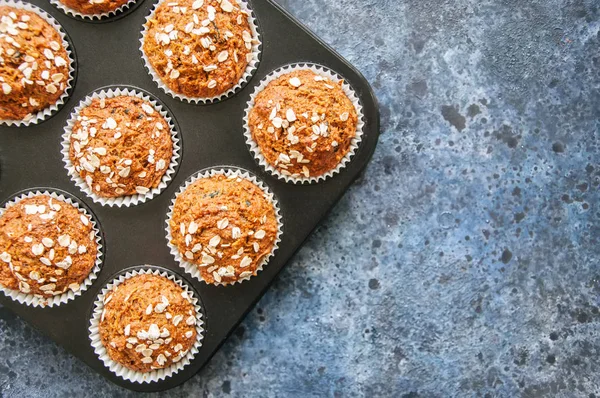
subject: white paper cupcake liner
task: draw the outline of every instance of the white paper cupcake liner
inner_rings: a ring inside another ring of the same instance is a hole
[[[90,287],[100,271],[103,259],[103,249],[100,231],[95,218],[88,212],[75,200],[58,192],[37,190],[21,194],[7,202],[0,210],[0,218],[6,210],[25,199],[41,195],[47,195],[54,199],[63,201],[77,208],[79,212],[87,217],[91,222],[95,237],[97,248],[97,253],[95,263],[89,274],[81,284],[78,291],[69,290],[63,294],[51,297],[45,297],[40,295],[28,294],[19,291],[6,288],[0,285],[0,289],[6,296],[19,303],[34,307],[55,307],[74,299],[79,296]]]
[[[92,21],[97,21],[106,18],[112,17],[122,13],[129,9],[132,5],[136,3],[136,0],[130,0],[126,3],[114,10],[108,12],[97,14],[83,14],[78,11],[71,8],[64,4],[58,0],[49,0],[50,3],[68,15],[82,19]]]
[[[208,104],[217,102],[225,99],[237,92],[246,84],[247,84],[256,71],[260,61],[261,45],[262,45],[255,17],[252,11],[245,0],[237,0],[240,9],[247,13],[253,40],[251,53],[253,58],[249,63],[243,75],[236,85],[227,91],[215,97],[189,97],[175,92],[169,88],[155,71],[144,51],[143,46],[147,32],[146,24],[153,16],[158,6],[164,2],[169,2],[169,0],[161,0],[156,3],[147,17],[142,29],[140,44],[140,49],[145,67],[151,77],[161,90],[175,98],[189,103],[200,104]]]
[[[279,247],[283,230],[282,218],[279,205],[273,194],[264,183],[246,171],[222,166],[224,167],[216,167],[209,170],[200,171],[191,176],[182,186],[173,199],[167,214],[166,225],[166,234],[167,244],[171,253],[182,268],[193,277],[202,282],[209,283],[204,280],[198,266],[186,260],[181,254],[178,248],[171,243],[172,237],[170,222],[173,215],[173,209],[178,196],[184,192],[187,188],[199,179],[207,178],[218,175],[224,175],[228,177],[235,176],[250,181],[261,189],[264,193],[267,199],[273,204],[278,225],[278,232],[271,253],[263,259],[257,268],[255,273],[258,274],[271,259]],[[252,275],[247,277],[239,279],[233,282],[218,282],[212,283],[216,286],[221,286],[234,285],[249,280],[256,275]]]
[[[203,330],[202,309],[199,300],[195,296],[193,291],[185,282],[174,275],[155,268],[147,264],[144,269],[129,271],[115,278],[102,289],[94,304],[94,308],[90,322],[89,333],[90,340],[95,353],[108,369],[118,376],[131,382],[143,384],[157,382],[172,376],[190,364],[202,345],[203,336],[204,328]],[[184,289],[195,309],[196,317],[196,328],[197,336],[195,344],[189,350],[185,356],[179,361],[166,368],[154,370],[148,373],[138,372],[128,368],[111,359],[105,347],[102,342],[99,330],[99,326],[104,308],[106,296],[115,288],[128,279],[139,275],[154,275],[164,277],[174,282],[179,286]]]
[[[42,9],[32,4],[13,0],[1,0],[0,5],[4,6],[8,6],[33,12],[37,14],[50,24],[58,33],[62,40],[62,45],[67,54],[69,63],[69,72],[67,80],[65,84],[65,89],[63,93],[55,103],[48,107],[40,111],[35,114],[31,114],[22,120],[16,120],[0,119],[0,125],[15,126],[19,127],[33,125],[37,124],[45,120],[57,112],[64,104],[70,95],[74,82],[76,66],[75,65],[75,57],[67,38],[65,31],[56,19]]]
[[[140,204],[150,200],[161,193],[168,185],[174,176],[179,163],[180,155],[179,137],[170,113],[160,104],[156,100],[145,93],[131,88],[121,87],[103,89],[93,92],[80,102],[73,111],[62,136],[62,148],[63,161],[66,169],[71,179],[80,189],[83,192],[95,202],[105,206],[128,207]],[[170,132],[173,143],[173,152],[170,163],[161,181],[157,187],[149,190],[145,195],[140,194],[110,198],[102,197],[93,192],[86,182],[76,170],[72,163],[69,155],[70,145],[70,137],[72,133],[72,129],[81,110],[91,104],[94,99],[109,98],[113,98],[118,96],[132,96],[142,99],[151,103],[154,108],[167,122],[170,128]]]
[[[333,176],[341,171],[350,161],[357,151],[362,140],[364,124],[364,117],[363,108],[356,93],[353,88],[349,85],[345,79],[332,70],[320,65],[309,63],[298,63],[284,66],[272,72],[263,79],[252,94],[248,102],[243,119],[244,137],[245,135],[247,145],[258,163],[267,171],[274,176],[288,183],[300,184],[307,183],[317,183]],[[279,170],[272,166],[264,157],[258,145],[253,138],[249,125],[249,115],[255,104],[256,96],[267,87],[267,85],[281,76],[299,70],[307,70],[307,69],[334,82],[338,83],[343,82],[342,88],[347,97],[350,99],[357,112],[358,120],[355,137],[353,138],[348,152],[341,160],[335,168],[319,176],[304,177],[300,178],[284,174]]]

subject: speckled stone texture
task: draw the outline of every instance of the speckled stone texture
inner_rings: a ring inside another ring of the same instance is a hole
[[[358,68],[372,84],[381,103],[382,135],[371,166],[287,268],[248,318],[205,370],[181,387],[161,395],[170,397],[211,396],[309,397],[313,396],[468,397],[600,397],[600,192],[600,4],[595,0],[278,0]],[[5,310],[0,310],[0,395],[8,397],[132,396],[106,381]]]

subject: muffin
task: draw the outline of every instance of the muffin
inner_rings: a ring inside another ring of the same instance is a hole
[[[169,168],[174,152],[174,144],[170,125],[153,104],[146,100],[132,95],[117,95],[111,98],[97,97],[89,99],[75,116],[68,138],[68,158],[71,168],[85,183],[91,192],[101,198],[114,198],[135,195],[145,195],[159,186]]]
[[[154,370],[167,368],[181,361],[197,342],[198,334],[196,328],[197,316],[195,307],[187,292],[180,286],[165,276],[150,274],[138,274],[127,279],[104,296],[104,307],[99,321],[98,330],[102,344],[111,360],[135,372],[148,373]]]
[[[182,0],[175,2],[162,0],[144,24],[144,35],[142,43],[142,51],[151,70],[169,90],[178,95],[190,98],[212,98],[220,96],[233,88],[240,82],[253,58],[253,43],[257,42],[254,28],[247,12],[241,8],[238,0]]]
[[[62,4],[70,10],[85,16],[101,15],[110,13],[118,10],[131,0],[59,0]]]
[[[264,261],[268,259],[276,247],[279,235],[279,224],[277,212],[274,202],[257,184],[237,174],[228,175],[215,173],[200,177],[187,186],[176,198],[168,221],[170,232],[170,245],[177,251],[184,262],[190,264],[194,275],[211,284],[221,284],[225,285],[248,279],[262,269]]]
[[[96,240],[96,235],[90,217],[71,204],[45,194],[38,194],[21,200],[6,209],[0,217],[0,285],[5,288],[27,294],[50,298],[71,291],[77,292],[94,267],[99,249]]]
[[[38,113],[56,104],[68,88],[70,68],[70,59],[66,49],[63,44],[63,38],[55,28],[43,18],[35,12],[2,4],[0,8],[0,83],[1,87],[0,102],[0,120],[30,120]]]
[[[357,138],[358,114],[354,105],[343,89],[343,81],[336,82],[308,68],[299,68],[288,73],[284,73],[271,81],[256,95],[247,116],[247,126],[251,139],[256,145],[258,155],[279,174],[297,179],[308,179],[323,176],[337,168],[353,149],[353,141]]]

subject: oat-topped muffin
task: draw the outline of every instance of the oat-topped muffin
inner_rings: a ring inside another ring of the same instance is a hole
[[[281,174],[298,178],[317,177],[335,169],[350,150],[352,141],[356,136],[358,118],[356,109],[341,87],[342,83],[336,83],[306,68],[285,74],[272,81],[256,96],[254,105],[249,114],[249,128],[252,136],[265,160]]]
[[[146,373],[156,369],[166,368],[180,361],[195,344],[197,338],[195,309],[186,291],[166,277],[148,274],[134,276],[126,280],[105,296],[104,308],[99,325],[99,333],[103,344],[112,360],[134,371]]]
[[[134,96],[123,95],[112,98],[95,98],[78,113],[70,138],[69,157],[76,171],[87,184],[93,193],[101,197],[110,198],[140,194],[144,195],[159,185],[170,164],[173,153],[173,142],[170,128],[166,120],[149,102]]]
[[[240,8],[237,0],[185,0],[175,1],[163,0],[145,25],[147,30],[142,49],[150,63],[151,67],[169,89],[176,93],[189,97],[211,98],[224,93],[232,88],[239,82],[252,58],[252,47],[253,37],[247,13]]]
[[[128,0],[58,0],[67,7],[83,15],[98,15],[107,13],[112,12],[118,9],[128,2]]]
[[[46,195],[38,195],[20,201],[6,210],[0,218],[0,285],[12,290],[17,290],[27,294],[33,294],[48,297],[62,294],[68,290],[78,291],[82,282],[87,278],[95,264],[98,247],[90,218],[72,205]]]
[[[63,40],[57,31],[45,20],[34,12],[19,9],[9,6],[0,6],[0,120],[28,120],[35,114],[55,104],[67,88],[67,83],[69,76],[69,58],[63,44]]]
[[[263,190],[250,181],[236,176],[215,175],[211,177],[198,179],[177,196],[170,221],[172,239],[171,243],[178,249],[185,261],[196,265],[203,279],[208,283],[219,283],[228,284],[254,276],[264,258],[272,252],[278,235],[278,224],[274,204],[265,194]]]

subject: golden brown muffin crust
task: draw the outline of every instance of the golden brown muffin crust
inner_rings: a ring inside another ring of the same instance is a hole
[[[87,15],[104,14],[116,10],[128,2],[128,0],[60,0],[65,6],[82,14]]]
[[[265,257],[272,252],[278,233],[278,225],[274,205],[260,188],[246,179],[221,175],[199,179],[178,196],[174,206],[170,225],[172,237],[171,243],[176,246],[184,259],[189,262],[197,265],[204,280],[208,283],[230,283],[256,274],[256,270]]]
[[[76,170],[93,192],[102,197],[118,197],[145,193],[159,185],[170,164],[173,153],[173,143],[169,126],[166,121],[154,108],[152,104],[139,98],[124,95],[105,99],[94,99],[91,104],[81,110],[73,127],[70,139],[69,157]]]
[[[194,345],[197,337],[195,308],[186,292],[174,282],[162,276],[144,274],[130,277],[105,296],[104,309],[99,326],[101,340],[111,359],[132,370],[146,373],[156,369],[166,368],[181,360]]]
[[[338,84],[317,74],[310,70],[298,70],[281,76],[268,84],[255,98],[255,104],[249,115],[249,127],[253,138],[268,163],[283,174],[299,178],[317,177],[335,169],[343,158],[349,152],[352,140],[356,135],[358,119],[356,109],[341,87],[342,83]]]
[[[64,293],[69,289],[75,291],[79,290],[81,284],[88,276],[95,264],[97,253],[97,243],[90,218],[68,203],[52,198],[47,195],[38,195],[21,201],[6,210],[0,218],[0,285],[13,290],[19,290],[24,293],[50,297]]]
[[[53,27],[36,13],[7,6],[0,6],[0,119],[7,120],[22,120],[56,103],[66,89],[69,76],[69,59],[60,35]]]
[[[237,0],[180,0],[174,2],[163,0],[157,8],[153,16],[146,24],[147,32],[143,45],[143,50],[153,68],[167,86],[176,93],[191,97],[209,98],[217,96],[229,90],[240,81],[252,57],[251,51],[253,38],[247,14],[240,9]]]

